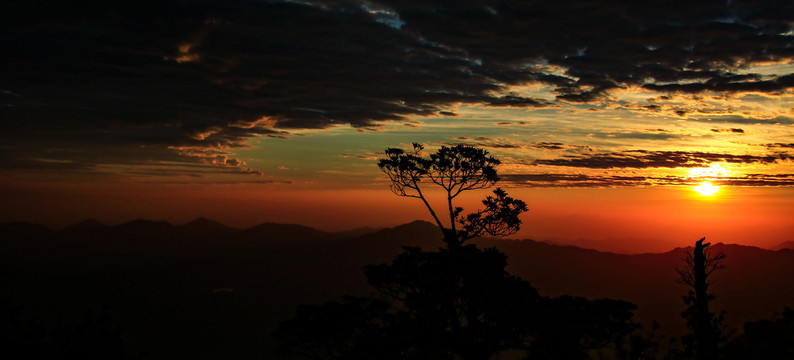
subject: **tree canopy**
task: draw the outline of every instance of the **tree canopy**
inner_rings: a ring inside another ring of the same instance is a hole
[[[461,245],[467,240],[481,235],[506,236],[519,231],[521,222],[519,216],[528,210],[525,202],[511,197],[502,188],[497,188],[482,201],[485,208],[462,216],[463,208],[454,205],[455,198],[465,191],[490,188],[500,181],[495,168],[500,164],[499,160],[489,155],[487,150],[466,145],[442,146],[434,153],[424,156],[422,144],[414,143],[412,152],[397,148],[388,148],[385,152],[386,158],[380,159],[378,163],[379,168],[389,177],[391,191],[399,196],[417,198],[421,200],[443,232],[445,241],[451,248]],[[449,226],[445,224],[438,212],[431,206],[426,193],[429,183],[439,187],[445,191]]]

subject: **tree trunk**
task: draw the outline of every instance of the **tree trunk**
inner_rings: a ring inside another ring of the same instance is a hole
[[[717,359],[717,336],[712,319],[713,317],[709,310],[709,296],[707,290],[708,285],[707,281],[705,248],[711,244],[709,243],[703,244],[704,238],[696,242],[693,257],[693,261],[695,297],[694,301],[696,326],[694,330],[696,341],[696,358],[699,360],[712,360]]]

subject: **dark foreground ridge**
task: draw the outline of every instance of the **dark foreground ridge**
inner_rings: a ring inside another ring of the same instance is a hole
[[[125,355],[135,358],[259,359],[272,355],[270,335],[278,323],[293,317],[298,304],[316,304],[338,299],[343,294],[362,294],[368,290],[362,271],[365,265],[388,262],[402,251],[403,244],[433,251],[443,246],[440,229],[431,223],[418,221],[388,229],[361,229],[348,232],[330,233],[298,225],[265,223],[248,229],[235,229],[204,218],[177,226],[166,222],[137,220],[111,227],[91,220],[58,231],[22,222],[0,224],[0,318],[4,323],[3,341],[34,354],[53,348],[91,342],[98,336],[106,336],[105,343],[122,342]],[[676,270],[686,249],[675,249],[665,253],[624,255],[526,240],[475,240],[479,248],[495,247],[508,255],[508,272],[527,280],[545,296],[575,295],[591,299],[610,298],[637,303],[636,319],[648,328],[654,319],[661,324],[660,332],[674,337],[685,331],[681,315],[685,305],[680,301],[687,288],[676,282]],[[726,310],[725,324],[739,330],[746,321],[768,318],[794,304],[794,249],[774,251],[739,245],[713,244],[714,250],[726,252],[725,269],[714,274],[712,309]],[[52,339],[53,332],[72,334],[65,346]]]

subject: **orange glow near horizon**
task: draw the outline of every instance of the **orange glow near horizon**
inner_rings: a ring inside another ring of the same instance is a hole
[[[788,240],[794,232],[793,204],[794,189],[769,187],[762,188],[722,186],[718,196],[704,197],[686,187],[607,188],[596,189],[580,188],[506,188],[511,196],[526,201],[530,211],[522,216],[522,230],[510,238],[553,242],[622,253],[661,252],[687,245],[703,236],[714,242],[734,243],[769,248]],[[92,185],[9,186],[0,190],[7,205],[0,214],[0,222],[24,220],[59,228],[90,218],[112,225],[138,218],[168,221],[175,224],[182,224],[198,217],[204,217],[238,228],[245,228],[265,222],[302,224],[326,231],[339,231],[362,227],[392,227],[415,220],[434,221],[418,199],[397,197],[387,189],[308,189],[285,185],[230,184],[226,185],[162,185],[137,183]],[[463,207],[467,213],[482,207],[481,200],[488,191],[466,193],[456,205]],[[443,201],[437,202],[439,194],[432,194],[434,206],[443,208]]]

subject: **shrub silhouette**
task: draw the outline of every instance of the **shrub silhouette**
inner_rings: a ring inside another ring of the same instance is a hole
[[[617,300],[591,300],[568,296],[557,298],[542,297],[530,283],[507,273],[507,256],[494,248],[480,249],[464,241],[483,234],[506,235],[518,230],[521,222],[518,215],[528,210],[523,201],[514,199],[498,188],[482,202],[486,208],[461,217],[463,209],[454,206],[453,201],[462,191],[492,187],[499,180],[495,168],[499,161],[487,155],[487,151],[462,145],[451,148],[444,147],[428,157],[421,157],[422,146],[414,143],[414,152],[408,153],[400,149],[388,149],[378,165],[390,177],[392,190],[396,195],[420,198],[443,232],[445,246],[435,251],[425,251],[416,247],[408,247],[389,264],[372,265],[365,267],[365,275],[374,292],[366,297],[344,297],[342,301],[316,306],[300,306],[295,318],[282,324],[274,334],[279,351],[286,358],[314,359],[488,359],[503,353],[536,359],[585,359],[589,350],[620,344],[637,326],[632,320],[634,304]],[[450,226],[445,227],[423,192],[428,180],[446,191]]]

